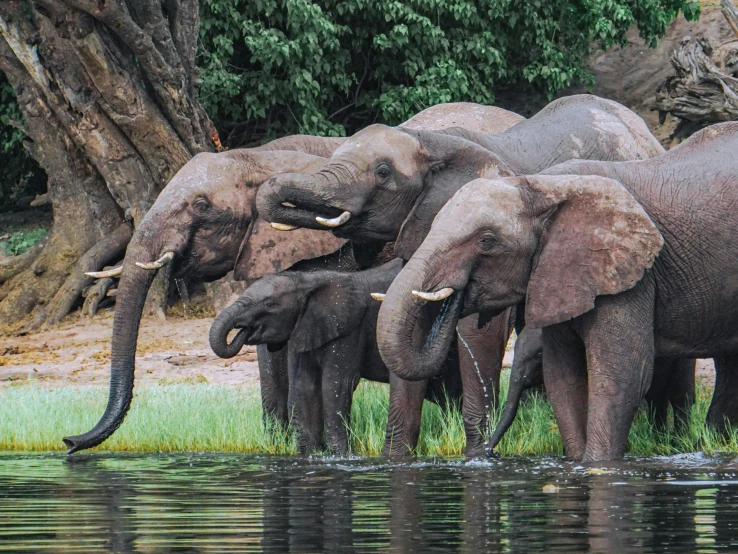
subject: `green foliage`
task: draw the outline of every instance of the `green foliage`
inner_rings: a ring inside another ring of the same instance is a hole
[[[44,191],[45,175],[37,163],[25,150],[22,145],[25,136],[22,131],[11,125],[11,121],[22,121],[22,115],[16,101],[14,91],[0,71],[0,169],[0,207],[9,200],[11,193],[18,195],[27,194],[33,194]]]
[[[6,255],[13,256],[23,254],[40,241],[47,233],[46,229],[42,228],[38,228],[30,231],[17,231],[10,234],[5,240],[4,247]]]
[[[396,125],[427,106],[455,100],[493,104],[495,88],[506,86],[526,86],[550,95],[566,86],[591,80],[585,65],[592,41],[604,47],[626,43],[626,31],[636,23],[643,39],[652,46],[663,35],[669,22],[681,11],[691,20],[699,16],[699,3],[693,0],[526,0],[255,0],[201,0],[200,64],[202,72],[201,100],[231,146],[262,138],[295,132],[335,135],[351,132],[376,120]]]

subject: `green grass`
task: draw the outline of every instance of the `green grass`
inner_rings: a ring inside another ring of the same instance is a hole
[[[119,452],[169,452],[198,451],[294,454],[296,443],[294,434],[262,423],[259,390],[252,388],[238,388],[200,384],[179,384],[137,389],[131,410],[123,425],[99,450]],[[49,390],[30,384],[6,388],[0,394],[0,451],[64,451],[61,437],[86,431],[93,426],[104,409],[108,391],[98,388]],[[709,391],[700,390],[688,430],[680,434],[653,431],[644,413],[639,413],[629,437],[629,452],[634,455],[647,456],[704,450],[708,453],[719,451],[738,453],[738,433],[733,432],[726,437],[719,436],[703,424],[709,401]],[[499,451],[503,456],[557,454],[562,452],[562,444],[549,403],[534,396],[525,400],[513,425],[500,445]],[[373,383],[362,383],[356,392],[352,414],[351,436],[353,453],[362,456],[378,455],[382,450],[387,413],[387,386]],[[464,451],[464,437],[462,419],[458,410],[445,414],[435,405],[426,402],[418,451],[421,456],[458,456]],[[506,388],[506,372],[503,381],[503,395]]]

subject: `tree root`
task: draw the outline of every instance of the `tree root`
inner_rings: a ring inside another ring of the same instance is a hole
[[[12,257],[8,260],[0,264],[0,284],[3,284],[28,268],[40,254],[46,241],[41,241],[26,252],[17,256]],[[0,302],[5,297],[0,296]]]
[[[87,289],[85,301],[82,310],[82,315],[92,319],[97,312],[100,305],[108,296],[115,296],[113,288],[117,281],[113,278],[102,278],[97,280],[94,284]]]
[[[111,233],[96,243],[81,256],[67,249],[55,248],[53,237],[34,262],[24,271],[17,275],[3,286],[4,299],[0,304],[0,320],[7,326],[5,330],[9,332],[27,332],[56,323],[66,316],[85,288],[92,283],[93,279],[84,275],[85,271],[95,271],[107,264],[119,260],[123,254],[132,234],[130,225],[126,223],[120,225]]]
[[[98,242],[83,255],[75,265],[71,273],[54,296],[45,310],[34,317],[32,321],[34,330],[42,325],[46,327],[57,323],[68,314],[84,289],[92,283],[93,279],[85,275],[85,272],[97,271],[106,265],[121,259],[129,241],[132,235],[132,227],[127,223],[123,223],[110,234]]]

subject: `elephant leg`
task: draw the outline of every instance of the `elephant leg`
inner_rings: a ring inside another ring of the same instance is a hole
[[[651,383],[654,363],[653,311],[655,291],[652,281],[644,279],[637,287],[618,295],[597,297],[594,309],[583,316],[579,326],[586,350],[588,377],[588,393],[587,444],[584,456],[584,461],[602,461],[622,458],[626,451],[628,434],[639,405]]]
[[[342,456],[348,455],[349,449],[348,427],[350,420],[353,393],[359,382],[361,373],[361,365],[364,360],[360,350],[353,340],[351,344],[342,344],[334,349],[331,345],[337,341],[326,345],[322,363],[322,382],[323,414],[327,445],[332,454]]]
[[[672,376],[671,371],[677,360],[668,358],[657,358],[654,363],[653,375],[651,384],[645,396],[648,408],[648,415],[652,424],[657,430],[662,431],[666,430],[667,425],[669,401],[669,381]]]
[[[288,351],[287,346],[276,352],[269,352],[266,345],[258,345],[257,350],[263,417],[275,420],[286,427],[289,421],[288,404],[289,385],[288,380]]]
[[[680,432],[686,430],[689,426],[690,412],[695,402],[696,396],[695,385],[696,359],[678,359],[673,361],[671,373],[671,379],[669,379],[668,397],[673,410],[675,431]]]
[[[511,310],[507,310],[502,314],[492,319],[481,329],[477,329],[479,316],[475,314],[459,321],[457,329],[459,336],[459,359],[463,392],[462,409],[466,438],[465,456],[470,458],[485,456],[484,440],[487,434],[489,409],[497,405],[500,374],[506,346],[512,328]]]
[[[587,383],[587,366],[584,346],[581,340],[572,329],[564,324],[559,324],[543,328],[543,369],[544,385],[554,413],[563,442],[565,454],[577,461],[584,456],[586,441],[588,394]]]
[[[298,453],[308,455],[315,451],[323,450],[324,446],[323,435],[323,403],[321,381],[321,369],[309,353],[297,354],[290,352],[289,361],[289,374],[290,378],[289,397],[289,408],[292,424],[296,428],[298,435]]]
[[[420,431],[423,403],[428,385],[428,381],[407,381],[398,377],[393,372],[389,372],[390,396],[386,436],[382,454],[386,456],[395,457],[409,456],[417,446]]]
[[[714,391],[710,407],[707,416],[707,423],[722,433],[727,431],[728,426],[735,426],[738,422],[738,355],[725,355],[714,358],[716,375]]]

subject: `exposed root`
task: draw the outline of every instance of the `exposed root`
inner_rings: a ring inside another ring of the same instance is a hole
[[[82,315],[93,319],[101,303],[106,297],[111,296],[111,290],[116,291],[112,288],[115,286],[116,280],[112,278],[103,278],[97,280],[87,291],[85,301],[82,310]]]

